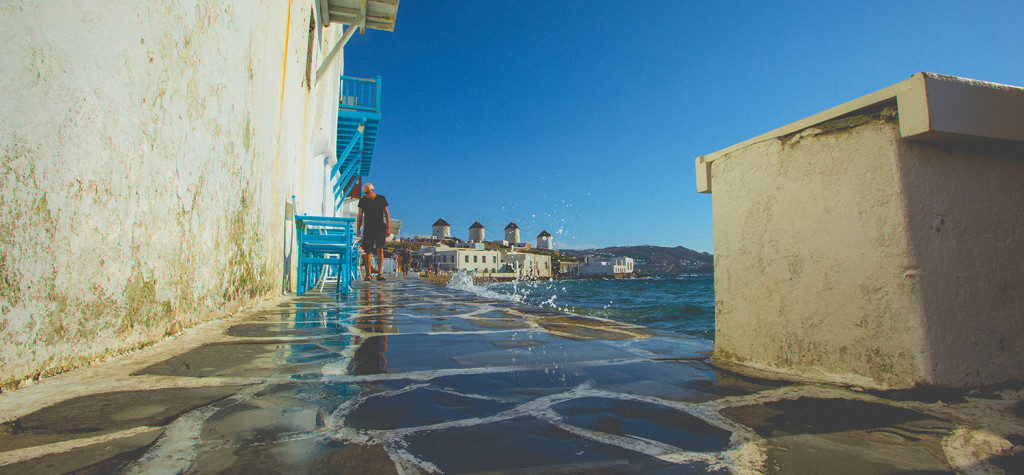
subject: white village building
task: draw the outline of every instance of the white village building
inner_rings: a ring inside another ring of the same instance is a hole
[[[505,252],[504,258],[509,270],[516,272],[521,277],[544,278],[549,278],[553,276],[550,256],[530,253],[514,252]]]
[[[455,248],[443,246],[426,247],[421,250],[424,257],[431,256],[436,269],[440,271],[463,271],[468,273],[491,272],[497,272],[504,264],[500,251],[487,250],[478,248]]]
[[[633,268],[634,260],[629,257],[598,257],[588,256],[580,266],[579,271],[579,275],[584,276],[619,276],[629,274],[633,272]]]

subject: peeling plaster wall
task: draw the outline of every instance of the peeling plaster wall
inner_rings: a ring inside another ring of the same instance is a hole
[[[333,154],[338,86],[336,78],[311,87],[306,83],[310,17],[314,1],[173,1],[82,0],[49,2],[7,1],[0,8],[0,191],[0,385],[9,386],[26,378],[53,373],[147,344],[283,289],[285,202],[290,196],[321,196],[322,177],[307,185],[307,162],[317,155]],[[313,70],[342,31],[338,26],[314,32]],[[338,77],[343,66],[340,57],[325,78]]]
[[[763,141],[717,159],[712,166],[715,263],[716,323],[715,360],[830,381],[878,386],[907,386],[925,379],[918,365],[921,335],[913,279],[904,273],[914,266],[906,238],[907,224],[899,177],[897,147],[900,136],[891,108],[872,117],[859,117],[832,122],[788,137]]]

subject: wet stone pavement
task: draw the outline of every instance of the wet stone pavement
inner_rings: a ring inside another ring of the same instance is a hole
[[[330,293],[276,299],[229,319],[203,325],[167,342],[0,395],[0,473],[125,472],[162,473],[451,473],[502,472],[557,473],[855,473],[934,472],[1020,473],[1024,468],[1018,447],[1024,440],[1020,386],[963,392],[937,391],[874,392],[855,388],[780,382],[744,376],[709,364],[709,343],[497,300],[410,279],[357,284],[351,296],[340,300]]]

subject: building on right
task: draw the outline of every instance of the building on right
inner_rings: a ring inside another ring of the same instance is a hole
[[[721,364],[733,364],[824,381],[883,388],[904,388],[919,385],[963,387],[1024,379],[1024,88],[921,72],[902,82],[696,160],[698,192],[712,193],[714,227],[716,324],[714,359]]]
[[[634,267],[634,261],[632,258],[623,256],[615,257],[603,257],[587,256],[578,268],[578,275],[588,277],[597,277],[601,276],[610,277],[624,277],[632,274]]]

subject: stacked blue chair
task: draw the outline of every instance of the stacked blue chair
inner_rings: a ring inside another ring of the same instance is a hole
[[[338,279],[338,292],[346,291],[357,277],[359,253],[355,243],[355,220],[351,218],[343,218],[300,215],[295,218],[298,253],[297,294],[301,295],[317,284],[324,274],[324,267],[332,267]]]

